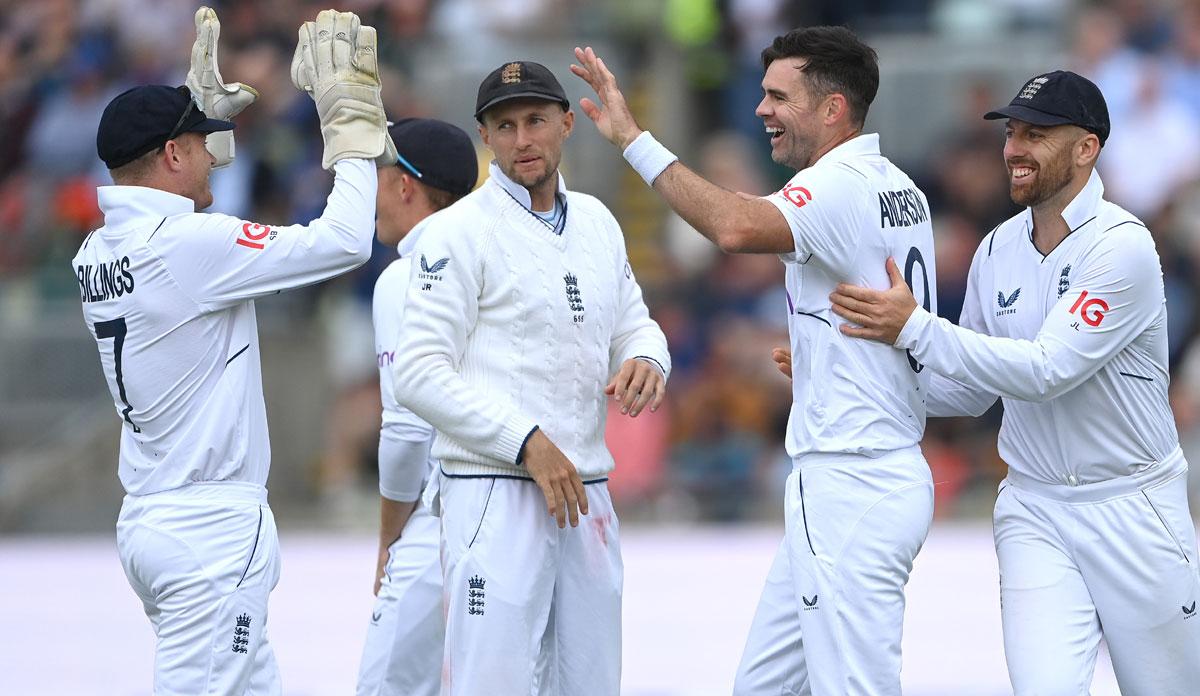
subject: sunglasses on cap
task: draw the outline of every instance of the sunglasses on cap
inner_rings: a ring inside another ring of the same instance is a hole
[[[181,86],[176,89],[187,97],[187,104],[181,116],[167,136],[166,141],[172,140],[181,135],[180,131],[187,119],[195,108],[195,101],[192,97],[189,89],[185,86]]]

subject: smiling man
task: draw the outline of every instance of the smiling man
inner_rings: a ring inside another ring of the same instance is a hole
[[[483,142],[495,154],[486,183],[456,204],[427,218],[412,255],[415,260],[400,326],[394,387],[398,401],[438,430],[431,453],[441,464],[440,498],[446,635],[442,690],[446,696],[531,693],[578,696],[616,696],[620,690],[622,566],[617,520],[605,482],[615,463],[603,440],[607,394],[616,397],[630,418],[661,403],[670,366],[665,336],[649,315],[627,257],[620,227],[604,205],[591,196],[567,190],[558,168],[575,118],[559,82],[546,67],[525,60],[497,67],[480,85],[475,113]]]
[[[833,296],[836,313],[862,327],[843,326],[843,333],[879,340],[905,350],[937,374],[929,390],[929,415],[980,415],[1000,396],[1005,406],[998,451],[1010,468],[995,505],[994,532],[1000,570],[1003,627],[1010,678],[1017,696],[1082,694],[1088,691],[1101,637],[1105,637],[1122,693],[1128,696],[1182,696],[1195,693],[1200,679],[1200,621],[1195,620],[1199,587],[1195,536],[1186,495],[1187,469],[1168,402],[1167,319],[1161,266],[1151,234],[1137,217],[1103,199],[1104,186],[1094,168],[1110,129],[1105,100],[1096,85],[1073,72],[1055,71],[1030,79],[1008,106],[986,114],[987,119],[1007,119],[1004,153],[1013,201],[1029,207],[985,236],[974,258],[959,328],[918,307],[893,262],[888,263],[894,286],[888,292],[841,286]]]
[[[844,27],[809,27],[778,37],[762,52],[764,96],[756,110],[771,140],[773,160],[798,171],[783,190],[761,199],[726,191],[695,174],[636,124],[611,73],[591,49],[575,49],[580,63],[571,70],[594,89],[603,107],[585,98],[581,106],[605,137],[623,149],[625,158],[680,216],[727,253],[776,253],[786,266],[787,310],[795,378],[785,446],[794,466],[785,486],[786,532],[766,581],[733,690],[739,696],[793,694],[841,696],[848,694],[899,695],[904,588],[932,519],[933,491],[930,472],[918,446],[925,424],[924,390],[929,374],[907,355],[841,336],[828,296],[840,280],[884,288],[888,282],[881,264],[892,254],[906,260],[906,274],[924,290],[925,307],[934,308],[933,243],[927,200],[907,175],[880,154],[878,135],[864,132],[864,123],[880,82],[876,53]]]

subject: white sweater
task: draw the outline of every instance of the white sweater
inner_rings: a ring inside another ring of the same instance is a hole
[[[413,266],[394,369],[396,399],[438,430],[432,453],[448,476],[529,476],[517,461],[523,443],[537,426],[566,454],[586,481],[604,478],[614,465],[603,439],[606,410],[603,389],[625,360],[637,357],[649,358],[669,374],[670,360],[664,334],[650,316],[628,262],[621,230],[609,211],[594,197],[567,191],[560,175],[558,189],[566,201],[566,223],[559,235],[530,212],[528,191],[512,182],[493,164],[488,182],[460,202],[426,219],[412,259]]]

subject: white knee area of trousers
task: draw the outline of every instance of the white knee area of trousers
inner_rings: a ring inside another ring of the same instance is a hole
[[[784,539],[781,543],[768,574],[751,626],[735,678],[733,694],[737,696],[795,696],[806,692],[808,685],[807,667],[798,620],[798,605],[791,575],[788,541]]]
[[[1002,616],[1010,677],[1017,695],[1084,693],[1091,681],[1097,646],[1103,633],[1124,696],[1192,695],[1200,681],[1200,623],[1193,603],[1200,598],[1200,580],[1197,575],[1195,534],[1187,506],[1185,466],[1177,471],[1165,468],[1163,475],[1100,499],[1066,501],[1050,497],[1054,491],[1032,491],[1009,482],[997,496],[994,524],[1001,579]]]
[[[401,537],[391,546],[385,575],[369,621],[358,678],[357,696],[436,696],[440,691],[444,636],[444,624],[442,602],[442,572],[439,551],[440,520],[430,514],[428,507],[422,503],[418,505],[405,526]]]
[[[786,536],[768,577],[739,669],[734,693],[740,696],[790,693],[899,695],[900,647],[904,607],[904,589],[915,557],[924,542],[932,520],[932,483],[927,464],[917,451],[903,451],[879,457],[832,456],[789,476],[785,492]]]
[[[156,633],[155,694],[280,694],[281,688],[278,670],[266,632],[268,597],[278,580],[280,564],[276,526],[263,489],[249,484],[208,484],[146,496],[127,496],[117,523],[118,550],[131,586],[138,595]]]
[[[485,693],[554,693],[584,696],[615,696],[619,693],[622,569],[619,545],[619,526],[604,483],[585,486],[590,512],[575,526],[560,530],[548,512],[540,489],[532,481],[498,478],[444,478],[440,488],[447,633],[443,672],[443,694],[470,696]]]

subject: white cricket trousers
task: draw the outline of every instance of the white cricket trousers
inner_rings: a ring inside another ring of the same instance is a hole
[[[605,481],[585,484],[590,512],[580,518],[579,527],[560,529],[548,511],[541,489],[532,480],[501,478],[441,478],[442,541],[446,615],[446,635],[442,695],[451,696],[618,696],[620,689],[622,567],[618,524]]]
[[[1196,612],[1200,594],[1195,533],[1188,507],[1186,485],[1187,463],[1178,449],[1170,457],[1144,472],[1120,479],[1075,486],[1045,484],[1011,471],[999,491],[994,514],[994,533],[1000,569],[1003,634],[1009,674],[1016,696],[1078,696],[1089,692],[1101,634],[1106,641],[1122,696],[1193,696],[1200,693],[1200,612]]]
[[[358,696],[436,696],[440,692],[444,636],[442,578],[439,546],[440,524],[425,502],[420,501],[405,525],[401,535],[390,547],[385,572],[368,627],[356,692]]]
[[[127,577],[142,603],[156,635],[154,693],[158,696],[236,695],[241,696],[280,695],[280,676],[266,630],[268,595],[279,579],[280,563],[276,525],[263,486],[240,482],[204,482],[149,495],[125,496],[117,524],[117,547]]]
[[[918,447],[874,457],[839,454],[807,455],[796,460],[785,489],[785,537],[772,564],[751,628],[732,692],[737,696],[889,696],[900,694],[901,640],[905,600],[904,591],[914,560],[928,534],[933,514],[933,487],[930,471]]]

